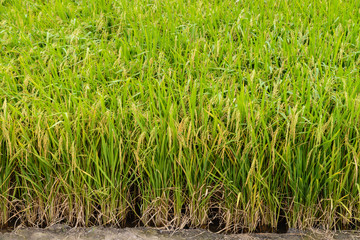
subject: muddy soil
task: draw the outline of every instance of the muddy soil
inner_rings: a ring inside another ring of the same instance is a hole
[[[360,232],[339,232],[341,233],[319,231],[317,230],[302,232],[291,230],[285,234],[274,234],[270,233],[252,234],[237,234],[229,235],[213,233],[203,230],[188,230],[170,231],[157,229],[143,228],[127,228],[121,229],[97,227],[89,228],[73,228],[63,225],[55,225],[46,229],[30,228],[19,228],[11,232],[0,232],[0,240],[143,240],[147,239],[152,240],[205,240],[218,240],[222,239],[229,240],[255,240],[259,239],[263,240],[267,239],[272,240],[298,240],[302,239],[306,240],[339,239],[360,239]]]

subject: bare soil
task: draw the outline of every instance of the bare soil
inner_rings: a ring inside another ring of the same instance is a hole
[[[316,240],[329,239],[360,239],[360,232],[328,232],[316,230],[303,232],[292,230],[285,234],[264,233],[252,234],[235,234],[229,235],[213,233],[203,230],[188,229],[188,230],[171,231],[158,229],[144,228],[126,228],[122,229],[98,227],[88,228],[71,228],[65,225],[55,225],[46,229],[34,228],[18,228],[11,232],[0,232],[0,240],[83,240],[141,240],[145,239],[154,240],[183,240],[187,239],[198,240],[216,240],[220,239],[231,240],[258,240],[272,239],[280,240],[284,239],[289,240],[312,239]]]

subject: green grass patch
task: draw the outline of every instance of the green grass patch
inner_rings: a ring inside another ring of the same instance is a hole
[[[104,225],[125,226],[132,218],[147,226],[208,227],[215,222],[223,229],[235,232],[277,228],[284,219],[290,227],[300,228],[319,227],[327,229],[358,228],[360,212],[360,187],[359,183],[360,137],[360,1],[350,0],[222,0],[171,0],[167,1],[153,0],[49,0],[0,0],[0,226],[16,220],[29,225],[44,226],[60,222],[77,226]]]

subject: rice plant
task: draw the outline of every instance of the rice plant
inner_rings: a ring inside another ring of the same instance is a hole
[[[289,227],[303,229],[314,227],[329,229],[359,228],[360,200],[359,169],[360,151],[360,2],[353,0],[254,0],[197,0],[133,0],[49,0],[0,0],[0,227],[14,222],[43,227],[57,223],[79,226],[103,225],[124,227],[130,224],[174,228],[213,228],[229,232],[276,231],[284,220]]]

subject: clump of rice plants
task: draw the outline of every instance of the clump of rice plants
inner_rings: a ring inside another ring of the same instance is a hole
[[[359,228],[360,200],[359,169],[360,149],[360,1],[334,0],[265,0],[208,0],[171,0],[167,1],[151,0],[63,0],[38,1],[0,0],[0,227],[15,221],[32,226],[46,226],[57,223],[65,223],[74,226],[106,225],[117,226],[139,225],[180,228],[215,228],[232,232],[259,231],[276,231],[281,224],[300,229],[315,227],[330,229]]]

